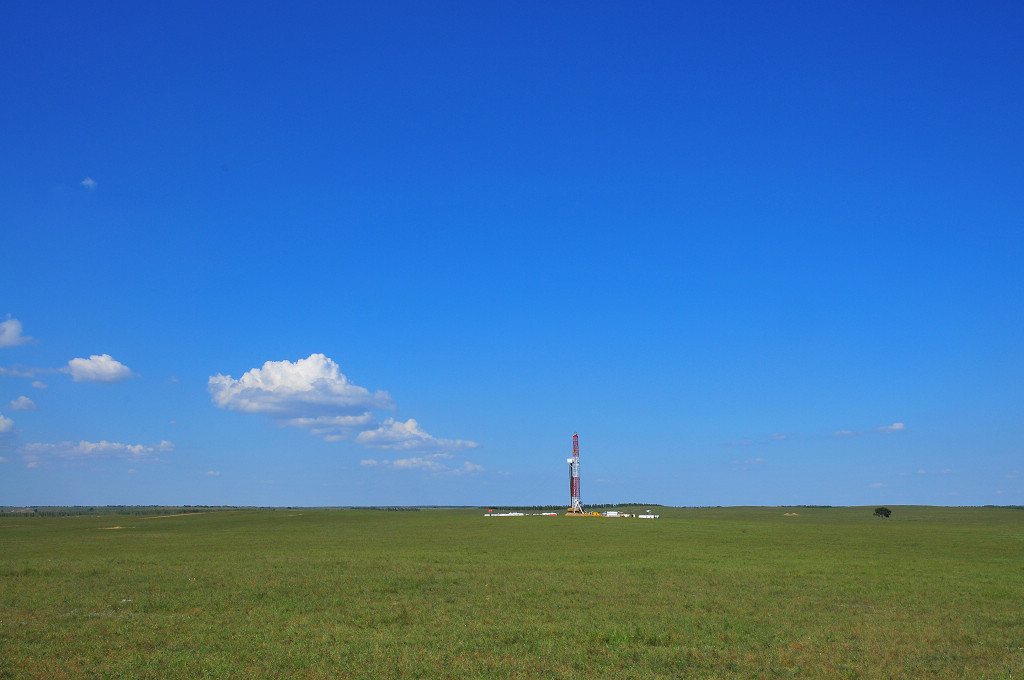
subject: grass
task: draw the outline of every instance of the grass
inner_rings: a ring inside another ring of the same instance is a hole
[[[1024,674],[1024,510],[993,508],[895,508],[890,520],[872,517],[872,508],[794,508],[659,509],[660,520],[547,517],[485,518],[479,510],[370,511],[366,510],[248,510],[167,517],[0,517],[0,678],[688,678],[1013,678]]]

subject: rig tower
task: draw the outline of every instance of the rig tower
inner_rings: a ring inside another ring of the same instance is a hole
[[[569,510],[570,513],[583,513],[583,508],[580,497],[579,451],[578,438],[578,434],[574,432],[573,439],[573,457],[566,459],[569,465],[570,481],[570,488],[571,500]]]

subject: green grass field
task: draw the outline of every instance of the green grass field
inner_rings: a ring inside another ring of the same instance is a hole
[[[894,506],[891,520],[874,518],[871,508],[784,508],[660,509],[660,520],[548,517],[484,518],[482,510],[245,510],[174,516],[1,517],[0,522],[0,678],[756,678],[1024,678],[1024,510],[995,508],[930,508]]]

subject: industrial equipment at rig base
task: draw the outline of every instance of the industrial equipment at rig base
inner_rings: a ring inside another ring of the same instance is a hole
[[[660,515],[652,514],[650,510],[642,514],[627,513],[610,510],[604,513],[596,512],[585,512],[581,501],[580,488],[580,459],[578,433],[573,434],[573,457],[566,459],[569,466],[570,488],[570,504],[565,516],[628,517],[635,517],[643,519],[657,519]],[[527,513],[518,512],[494,513],[490,509],[484,517],[516,517],[527,516]],[[529,513],[533,516],[558,516],[553,512],[544,512],[542,513]]]
[[[570,505],[568,509],[568,514],[583,514],[584,512],[580,495],[580,462],[578,438],[578,433],[574,433],[573,438],[573,453],[572,457],[567,459],[569,465],[570,487]]]

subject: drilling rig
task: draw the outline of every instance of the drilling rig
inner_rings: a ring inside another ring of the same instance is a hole
[[[583,508],[580,497],[579,449],[578,438],[578,434],[574,432],[573,439],[573,457],[566,459],[569,465],[571,502],[568,510],[568,514],[584,514]]]

